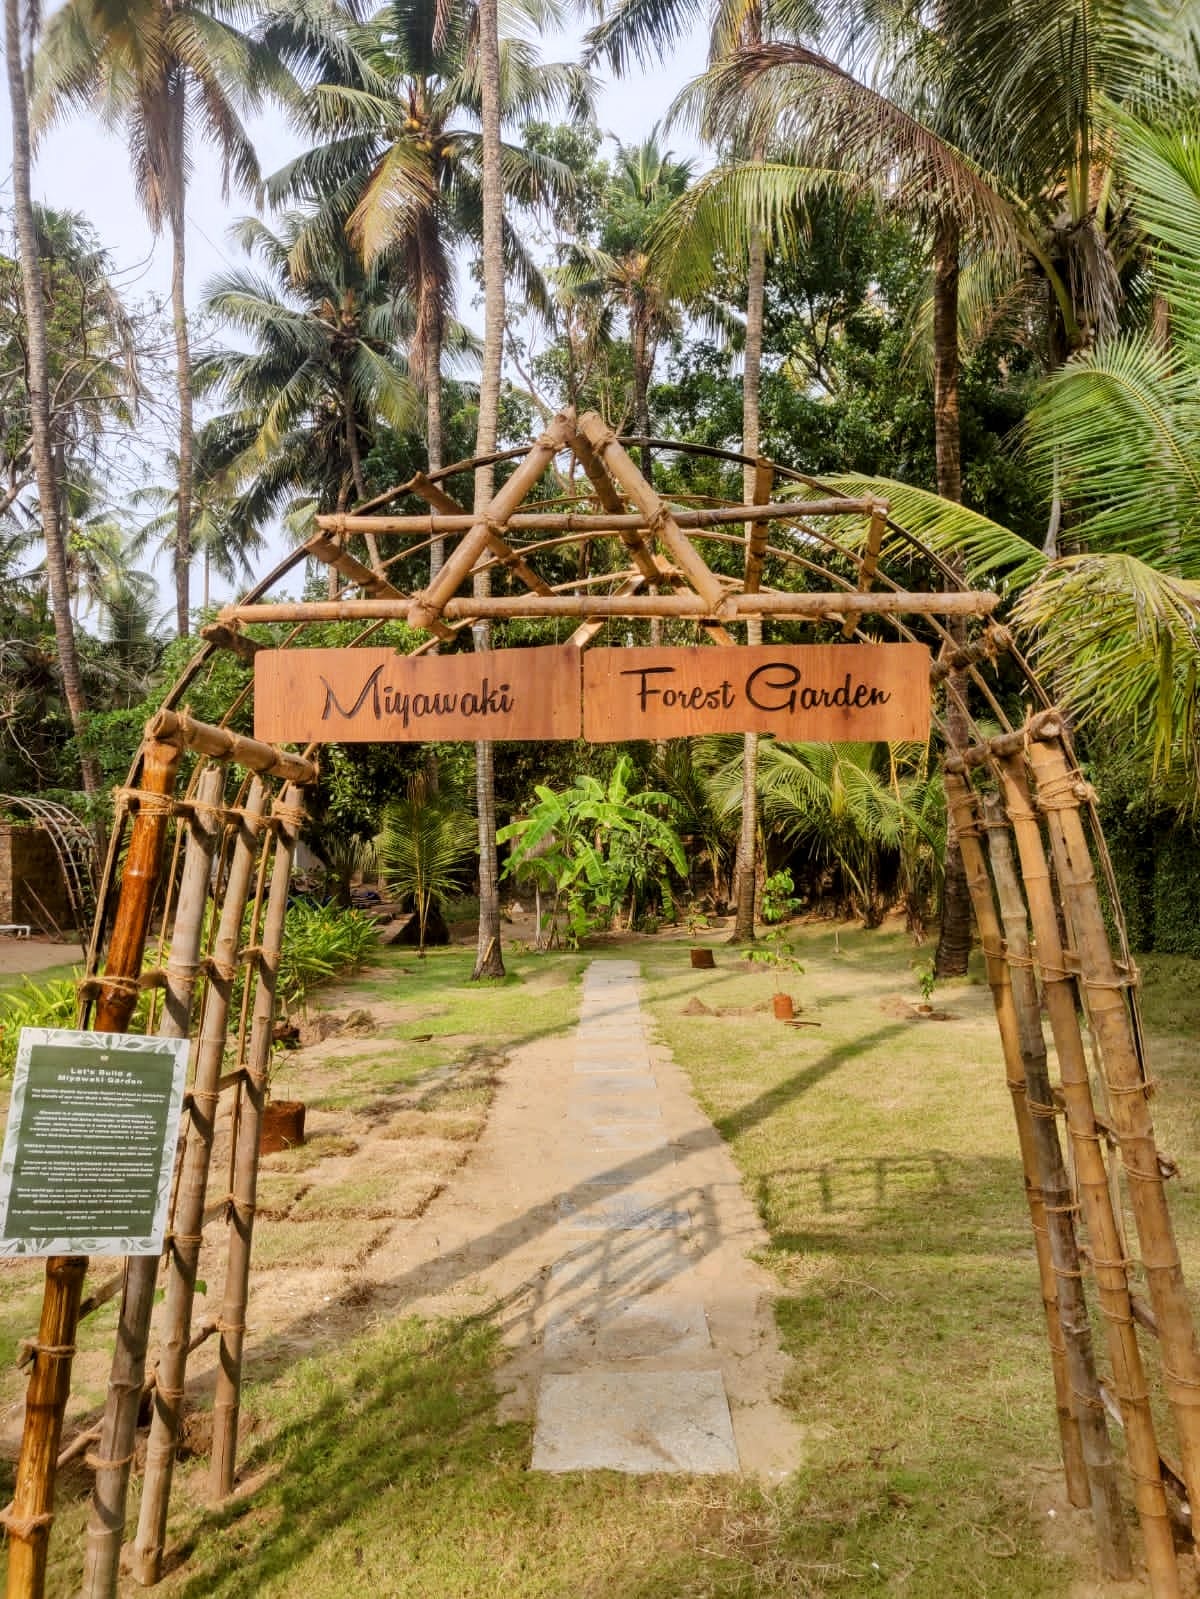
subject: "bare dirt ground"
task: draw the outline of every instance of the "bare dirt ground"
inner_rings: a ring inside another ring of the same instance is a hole
[[[81,963],[84,959],[84,951],[80,945],[55,941],[43,936],[19,937],[5,934],[0,936],[0,975],[31,975],[52,967]]]

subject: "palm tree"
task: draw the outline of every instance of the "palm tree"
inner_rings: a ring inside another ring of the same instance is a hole
[[[1069,553],[1051,561],[1044,550],[966,507],[954,507],[912,486],[849,475],[836,480],[848,492],[875,492],[888,496],[896,518],[939,553],[959,552],[972,581],[988,581],[1017,599],[1013,613],[1084,734],[1094,730],[1138,764],[1147,784],[1161,784],[1172,801],[1189,808],[1200,802],[1196,731],[1200,709],[1200,405],[1196,399],[1200,377],[1200,179],[1194,155],[1200,124],[1194,103],[1170,105],[1157,119],[1122,118],[1117,156],[1128,180],[1131,209],[1154,253],[1155,283],[1171,332],[1165,343],[1151,304],[1143,326],[1113,333],[1077,354],[1045,380],[1041,398],[1027,422],[1028,446],[1048,486],[1056,485],[1073,506]]]
[[[189,632],[193,447],[193,393],[185,288],[185,225],[187,177],[197,137],[220,156],[226,190],[232,181],[253,192],[259,183],[257,160],[239,114],[240,106],[254,108],[265,85],[283,89],[286,80],[277,57],[236,26],[234,9],[195,0],[132,0],[114,9],[102,0],[69,0],[51,16],[35,64],[34,125],[42,129],[77,109],[94,110],[106,125],[122,129],[128,146],[139,200],[155,233],[168,226],[172,240],[172,296],[179,426],[175,553],[176,622],[181,637]]]
[[[555,279],[572,295],[622,311],[628,327],[632,361],[632,424],[634,432],[643,436],[651,431],[648,396],[657,352],[662,340],[680,327],[681,299],[664,268],[663,258],[650,255],[649,242],[667,207],[684,192],[691,177],[691,163],[678,160],[660,145],[658,124],[639,145],[617,145],[616,169],[605,202],[605,213],[597,245],[572,244]],[[648,452],[643,455],[643,471],[649,467]]]
[[[442,370],[456,299],[455,252],[479,246],[483,212],[482,134],[475,124],[482,110],[476,12],[460,0],[445,6],[395,0],[355,31],[301,109],[303,130],[321,141],[269,178],[266,190],[274,203],[300,201],[309,208],[308,222],[293,241],[295,264],[300,272],[345,231],[371,269],[387,258],[387,270],[407,293],[415,313],[409,352],[411,374],[425,400],[429,470],[443,465]],[[557,107],[586,105],[591,86],[577,68],[540,63],[526,41],[518,38],[500,42],[500,89],[504,119],[514,124]],[[510,143],[501,149],[501,166],[509,192],[525,203],[549,198],[568,180],[561,166]],[[545,305],[545,287],[516,227],[503,223],[503,259],[534,305]],[[439,539],[431,545],[431,573],[440,569],[444,546]]]
[[[254,570],[251,557],[263,549],[265,541],[261,525],[239,514],[236,494],[231,482],[227,457],[228,430],[211,423],[198,431],[194,441],[192,513],[189,520],[193,547],[200,555],[202,574],[201,610],[208,613],[212,602],[212,579],[214,575],[232,586],[250,579]],[[148,548],[170,553],[173,559],[177,523],[175,513],[176,489],[163,485],[151,485],[136,492],[131,499],[135,512],[150,511],[149,519],[136,529],[130,552],[139,556]],[[244,445],[244,433],[238,432],[239,445]],[[168,455],[167,465],[174,466],[173,458]]]
[[[705,16],[704,8],[693,0],[620,0],[608,18],[590,32],[588,44],[589,59],[606,56],[616,72],[621,72],[631,55],[644,60],[649,53],[662,50]],[[750,218],[746,235],[747,287],[743,390],[743,452],[757,457],[760,445],[760,391],[767,233],[759,217]],[[746,941],[754,938],[757,829],[757,794],[755,780],[756,735],[748,732],[744,738],[744,788],[735,881],[736,912],[733,942]],[[728,58],[731,53],[761,45],[769,14],[763,0],[713,0],[708,13],[710,66]],[[760,136],[747,147],[757,165],[763,160],[768,141]],[[747,643],[762,643],[761,622],[747,621]],[[753,496],[755,469],[746,468],[743,493],[748,500]],[[718,132],[728,135],[736,128],[736,119],[726,118]],[[713,266],[711,256],[701,269],[701,280]]]
[[[883,62],[884,92],[862,81],[841,63],[795,39],[771,40],[715,63],[696,92],[710,120],[735,119],[759,151],[769,138],[802,152],[813,182],[829,181],[830,170],[877,188],[886,173],[890,201],[927,226],[932,240],[934,419],[937,488],[944,498],[958,502],[962,488],[958,407],[959,252],[964,235],[993,258],[987,268],[1009,296],[1024,277],[1042,292],[1047,363],[1055,364],[1115,323],[1123,250],[1122,208],[1112,180],[1103,96],[1145,76],[1146,40],[1138,51],[1120,6],[1102,17],[1070,0],[1042,7],[1032,28],[1023,9],[955,0],[940,7],[931,21],[915,8],[894,14],[889,33],[867,30],[869,49]],[[948,849],[942,926],[935,966],[942,975],[965,970],[970,944],[970,901],[958,850]],[[947,736],[956,744],[966,737],[961,697],[951,684],[946,707]]]
[[[490,457],[497,446],[505,319],[505,275],[503,249],[505,195],[502,140],[501,62],[498,0],[478,0],[478,74],[482,136],[480,154],[482,214],[482,266],[485,321],[476,446],[477,457]],[[500,938],[499,876],[496,831],[494,747],[485,741],[476,743],[476,786],[478,821],[480,902],[477,947],[472,979],[505,975]],[[477,517],[486,515],[494,492],[494,468],[490,464],[477,467],[474,488],[474,511]],[[476,650],[488,648],[491,632],[485,623],[472,628]],[[490,574],[478,573],[473,581],[476,595],[486,595],[490,589]]]
[[[217,393],[229,408],[205,426],[199,441],[205,514],[213,518],[213,547],[251,549],[265,522],[307,500],[322,510],[344,510],[351,497],[367,498],[363,461],[380,422],[401,430],[415,421],[418,399],[399,348],[411,323],[407,298],[391,285],[382,260],[366,268],[344,238],[333,237],[321,254],[306,248],[304,270],[297,265],[297,244],[309,223],[307,215],[293,211],[283,217],[276,232],[255,218],[239,223],[233,236],[266,270],[236,269],[215,279],[207,288],[205,307],[252,348],[227,348],[208,355],[196,371],[197,389]]]
[[[76,738],[80,742],[86,710],[70,604],[64,532],[59,519],[60,487],[54,471],[49,404],[49,369],[43,290],[35,215],[31,194],[31,139],[22,42],[24,35],[20,0],[5,0],[6,65],[12,123],[14,204],[27,332],[26,380],[29,398],[31,443],[46,549],[47,571],[63,690]],[[84,789],[91,794],[99,788],[100,775],[96,762],[84,754],[81,741],[81,770]]]

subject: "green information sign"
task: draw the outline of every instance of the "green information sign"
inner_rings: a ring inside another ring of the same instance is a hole
[[[0,1162],[0,1255],[123,1255],[159,1253],[162,1248],[189,1049],[189,1041],[61,1029],[24,1028],[19,1043],[10,1110]]]

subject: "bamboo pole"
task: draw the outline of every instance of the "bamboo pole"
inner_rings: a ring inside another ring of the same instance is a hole
[[[1030,742],[1029,755],[1037,780],[1037,802],[1046,819],[1060,892],[1075,941],[1079,972],[1106,1086],[1112,1123],[1119,1143],[1151,1303],[1159,1328],[1164,1386],[1177,1424],[1182,1469],[1192,1507],[1200,1506],[1200,1358],[1160,1165],[1148,1099],[1152,1087],[1145,1077],[1125,996],[1130,977],[1117,969],[1111,950],[1079,805],[1087,786],[1063,747],[1060,721],[1044,716]]]
[[[22,1440],[12,1505],[0,1514],[8,1539],[7,1599],[43,1599],[50,1531],[53,1520],[54,1487],[65,1409],[70,1390],[71,1368],[82,1286],[88,1263],[86,1256],[48,1258],[46,1266],[46,1284],[26,1399]]]
[[[1032,806],[1022,753],[997,758],[1005,807],[1015,837],[1042,981],[1042,988],[1058,1059],[1068,1127],[1074,1151],[1077,1183],[1091,1246],[1091,1262],[1106,1333],[1115,1387],[1125,1425],[1128,1458],[1153,1599],[1179,1599],[1179,1577],[1149,1397],[1134,1320],[1125,1260],[1115,1219],[1088,1078],[1087,1059],[1077,1019],[1073,979],[1067,971],[1046,853],[1038,820]]]
[[[554,591],[529,564],[521,553],[517,551],[495,531],[490,530],[486,547],[499,563],[511,571],[532,592],[548,594]],[[407,485],[411,492],[424,499],[441,514],[467,514],[453,497],[419,470]]]
[[[210,976],[197,1047],[196,1065],[190,1092],[190,1121],[172,1227],[163,1326],[138,1525],[131,1565],[133,1576],[144,1585],[154,1585],[161,1577],[171,1486],[178,1443],[197,1271],[202,1240],[206,1197],[231,999],[238,972],[237,955],[261,829],[266,794],[261,779],[253,778],[238,821],[216,938],[208,965]]]
[[[635,494],[630,480],[619,479],[620,487],[639,509],[629,513],[618,493],[611,507],[602,512],[564,511],[512,511],[502,522],[509,531],[578,532],[618,535],[641,532],[664,510],[678,529],[704,530],[732,523],[762,523],[831,515],[872,515],[882,503],[872,499],[833,498],[819,501],[768,501],[734,506],[672,507],[651,489],[648,497],[644,477],[613,436],[613,446],[623,454],[643,487]],[[421,534],[426,537],[472,530],[479,524],[471,511],[457,511],[374,517],[343,513],[320,515],[315,520],[323,531],[336,535],[370,532]],[[603,453],[594,438],[589,442],[580,433],[575,441],[581,464],[585,464],[580,442],[588,442],[596,449],[592,459]],[[488,547],[487,537],[481,541],[481,550]],[[606,497],[598,491],[602,505]]]
[[[271,745],[195,719],[186,711],[179,712],[163,710],[157,713],[147,725],[147,737],[173,739],[218,761],[231,761],[254,773],[279,777],[294,784],[312,784],[319,773],[314,762]],[[358,602],[362,604],[398,604],[403,607],[407,601],[391,602],[385,600]],[[266,606],[273,614],[276,607]]]
[[[86,1539],[82,1599],[112,1599],[116,1595],[129,1485],[160,1257],[147,1255],[128,1258],[97,1457],[91,1460],[95,1475]],[[188,836],[167,965],[163,1013],[156,1032],[159,1037],[180,1039],[190,1034],[192,1005],[199,973],[205,915],[212,864],[220,836],[224,773],[216,766],[202,773],[189,813]]]
[[[442,615],[449,619],[541,617],[720,617],[723,621],[753,615],[815,619],[861,615],[923,614],[949,616],[989,615],[998,602],[998,596],[985,592],[818,592],[737,594],[717,585],[721,599],[713,605],[695,593],[608,595],[524,595],[452,599],[445,603]],[[283,622],[306,623],[336,621],[411,620],[404,602],[363,599],[231,604],[221,613],[225,622]]]
[[[17,1470],[17,1494],[7,1522],[12,1549],[8,1583],[9,1599],[39,1599],[43,1589],[58,1448],[70,1380],[82,1282],[87,1263],[84,1257],[51,1257],[47,1262],[41,1328],[27,1395],[27,1416]],[[138,1003],[137,975],[141,968],[181,754],[179,744],[151,741],[143,747],[140,789],[131,797],[137,805],[121,880],[120,894],[94,1025],[99,1031],[122,1031]],[[119,829],[113,835],[114,850]]]
[[[250,1037],[240,1091],[229,1212],[229,1239],[220,1326],[219,1360],[214,1404],[210,1491],[214,1499],[228,1496],[234,1484],[243,1349],[259,1159],[259,1137],[267,1087],[275,1014],[275,995],[293,855],[303,818],[303,795],[296,785],[288,785],[271,810],[276,828],[272,873],[258,959],[258,978]]]
[[[489,538],[507,523],[509,518],[574,431],[574,418],[571,412],[559,414],[493,497],[482,517],[467,513],[461,518],[440,517],[433,513],[425,519],[427,530],[432,533],[436,522],[465,520],[465,535],[428,586],[415,600],[409,619],[413,626],[427,628],[438,618],[446,602],[464,582],[487,547]]]
[[[1052,1100],[1038,996],[1032,968],[1025,908],[1013,860],[1007,825],[997,801],[983,800],[988,850],[1000,913],[998,919],[980,839],[979,803],[965,777],[947,773],[946,786],[986,960],[1020,1140],[1052,1353],[1068,1495],[1071,1504],[1092,1506],[1103,1574],[1121,1580],[1131,1575],[1130,1550],[1095,1365],[1090,1320],[1083,1291],[1074,1221],[1075,1208],[1062,1157]]]
[[[669,506],[653,488],[620,444],[613,432],[596,413],[589,412],[579,419],[577,432],[584,437],[618,487],[636,505],[652,536],[660,538],[683,575],[711,610],[723,598],[724,590],[715,575],[683,531],[681,524]],[[746,521],[751,518],[736,514],[733,520]]]
[[[880,503],[874,507],[871,513],[864,553],[859,565],[858,588],[864,591],[871,587],[877,568],[887,523],[887,505]],[[854,617],[846,619],[843,629],[843,637],[848,640],[852,637],[857,625]]]
[[[652,587],[665,579],[665,573],[653,551],[644,540],[641,529],[642,517],[637,518],[637,527],[625,526],[624,502],[585,435],[577,432],[573,442],[577,457],[594,489],[598,500],[608,515],[606,519],[607,527],[620,537],[640,575]]]
[[[1024,1057],[1028,1044],[1022,1032],[1010,970],[982,845],[978,798],[963,776],[948,772],[944,776],[947,803],[957,836],[965,838],[964,864],[996,1014],[1023,1167],[1025,1191],[1033,1228],[1052,1363],[1061,1446],[1070,1503],[1081,1506],[1092,1502],[1080,1430],[1072,1400],[1066,1348],[1050,1251],[1046,1198],[1041,1179]]]
[[[152,911],[160,877],[162,855],[172,810],[171,800],[182,755],[182,743],[168,734],[153,734],[148,726],[138,790],[129,796],[137,805],[120,882],[120,893],[92,1027],[98,1031],[125,1031],[138,1001],[137,979],[140,975]]]

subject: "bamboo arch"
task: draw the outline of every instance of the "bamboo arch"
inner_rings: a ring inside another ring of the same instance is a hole
[[[573,628],[567,641],[583,650],[614,620],[667,619],[704,647],[738,648],[731,626],[765,618],[853,641],[901,638],[935,645],[930,692],[957,706],[969,738],[944,759],[947,802],[964,858],[998,1023],[1038,1264],[1067,1494],[1073,1504],[1091,1507],[1104,1574],[1128,1577],[1133,1563],[1109,1421],[1121,1427],[1153,1599],[1180,1593],[1174,1534],[1200,1499],[1200,1357],[1164,1188],[1174,1166],[1156,1147],[1134,967],[1092,791],[1078,769],[1065,723],[1007,632],[991,619],[998,597],[966,588],[951,567],[893,520],[884,501],[846,496],[804,473],[765,458],[660,439],[618,439],[598,416],[562,413],[533,444],[417,476],[346,516],[317,517],[317,532],[202,631],[202,644],[152,720],[127,784],[121,789],[80,998],[80,1025],[122,1031],[147,995],[146,1030],[196,1041],[163,1262],[132,1260],[83,1299],[84,1259],[50,1260],[41,1326],[25,1350],[31,1373],[15,1499],[3,1514],[10,1545],[8,1599],[36,1599],[43,1591],[56,1465],[83,1452],[95,1473],[82,1594],[110,1599],[116,1589],[140,1402],[149,1394],[152,1411],[132,1573],[147,1586],[160,1578],[189,1354],[210,1337],[220,1340],[210,1485],[216,1499],[232,1491],[261,1120],[275,1011],[275,988],[292,858],[317,768],[315,749],[289,753],[239,732],[251,699],[253,658],[266,642],[303,649],[315,624],[356,622],[355,645],[396,619],[423,634],[410,653],[450,647],[474,623],[517,618]],[[77,1319],[120,1293],[121,1309],[107,1403],[99,1423],[61,1447]],[[638,448],[644,462],[740,468],[754,485],[745,499],[658,490],[628,452]],[[220,1315],[193,1326],[197,1260],[204,1227],[224,1219],[227,1273]],[[231,657],[242,679],[218,725],[197,721],[186,710],[187,693],[217,661]],[[482,517],[463,509],[450,490],[484,463],[511,469]],[[232,1094],[236,1127],[228,1179],[213,1198],[212,1158],[217,1107]],[[282,598],[280,587],[310,559],[326,567],[332,592],[324,601]],[[458,537],[442,569],[426,584],[414,578],[433,541]],[[157,1361],[147,1376],[152,1308],[161,1272],[166,1288]],[[548,582],[546,556],[578,551],[576,575]],[[1093,1282],[1109,1374],[1099,1373],[1087,1281]],[[482,572],[500,593],[461,593]],[[1152,1383],[1166,1400],[1161,1421],[1152,1404]]]

